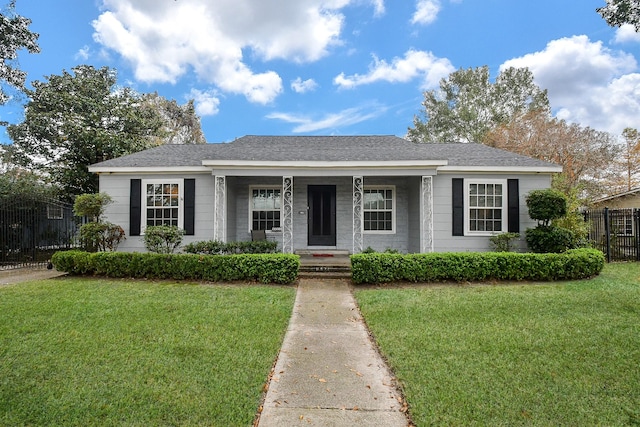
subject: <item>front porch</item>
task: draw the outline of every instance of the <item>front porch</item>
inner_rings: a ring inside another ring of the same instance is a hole
[[[235,176],[214,174],[215,189],[214,202],[214,239],[222,241],[250,240],[252,230],[265,230],[267,239],[277,241],[282,252],[291,253],[306,251],[310,254],[320,251],[339,251],[345,254],[362,252],[367,246],[382,251],[389,248],[404,252],[431,252],[433,248],[433,176],[423,176],[367,176],[363,175],[343,176],[293,175],[271,176]]]

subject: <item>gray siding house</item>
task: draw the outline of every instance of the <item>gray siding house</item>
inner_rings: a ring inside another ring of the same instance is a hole
[[[528,216],[525,200],[528,191],[550,187],[552,174],[561,172],[560,166],[479,144],[466,143],[416,144],[395,136],[246,136],[229,143],[194,145],[165,145],[93,165],[88,169],[100,176],[100,191],[108,193],[115,202],[106,209],[107,220],[122,226],[128,236],[118,249],[126,251],[145,251],[141,236],[148,225],[173,224],[186,230],[185,243],[204,240],[236,241],[251,240],[251,230],[265,230],[268,239],[278,241],[283,252],[306,250],[345,250],[355,254],[368,247],[381,251],[391,248],[401,252],[482,251],[490,250],[489,236],[507,231],[522,232],[536,224]]]

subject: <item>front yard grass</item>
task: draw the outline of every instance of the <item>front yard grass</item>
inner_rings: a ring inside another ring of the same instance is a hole
[[[575,425],[640,425],[640,263],[607,265],[600,276],[591,280],[550,284],[520,284],[489,286],[429,286],[398,289],[393,288],[357,290],[356,296],[363,314],[381,349],[403,386],[413,420],[417,426],[438,425],[542,425],[546,426]]]
[[[63,278],[0,288],[0,425],[94,426],[99,425],[191,425],[250,426],[261,398],[262,389],[279,350],[292,309],[295,293],[294,287],[272,286],[202,286],[190,284],[96,279],[71,279]]]

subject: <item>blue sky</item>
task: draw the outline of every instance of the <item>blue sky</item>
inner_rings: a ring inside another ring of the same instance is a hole
[[[119,83],[143,92],[154,92],[182,103],[194,98],[208,142],[225,142],[247,134],[316,135],[387,134],[404,136],[415,115],[420,113],[423,91],[436,88],[440,79],[457,69],[488,65],[494,77],[504,66],[528,66],[533,72],[539,86],[548,90],[554,114],[569,121],[618,134],[626,127],[640,128],[640,36],[630,28],[610,28],[595,11],[605,0],[394,0],[106,0],[17,0],[16,12],[32,19],[31,29],[40,34],[41,54],[20,53],[19,66],[28,73],[28,83],[82,64],[117,68]],[[22,107],[17,101],[0,108],[0,119],[15,123],[21,121]],[[10,142],[3,131],[0,142]]]

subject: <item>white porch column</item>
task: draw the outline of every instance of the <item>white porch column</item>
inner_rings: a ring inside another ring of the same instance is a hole
[[[363,238],[363,176],[353,176],[353,254],[362,253],[364,243]]]
[[[226,202],[226,176],[217,175],[213,177],[215,181],[214,198],[214,240],[226,242],[226,213],[227,209]]]
[[[294,253],[293,240],[293,176],[283,176],[282,207],[282,217],[281,221],[282,231],[282,253]]]
[[[421,181],[421,201],[420,206],[421,214],[421,234],[420,238],[421,242],[421,252],[426,253],[433,252],[433,187],[432,176],[422,176]]]

